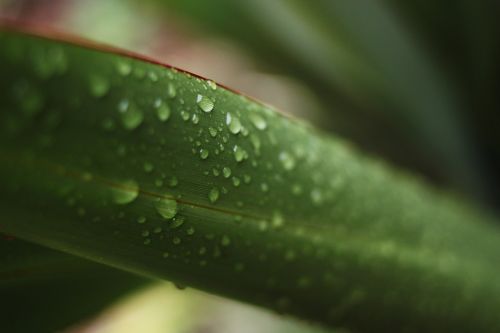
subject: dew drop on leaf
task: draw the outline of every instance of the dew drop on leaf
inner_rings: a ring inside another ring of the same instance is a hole
[[[232,177],[232,180],[233,186],[237,187],[239,186],[241,182],[239,178],[235,177]]]
[[[187,111],[183,110],[181,110],[181,116],[184,121],[188,121],[190,117],[190,115]]]
[[[112,194],[113,202],[117,204],[122,205],[128,204],[135,200],[139,193],[139,185],[133,180],[128,180],[121,183],[114,188]]]
[[[175,217],[177,213],[177,204],[176,200],[168,198],[161,198],[155,203],[155,207],[157,211],[163,218],[167,219],[171,219]]]
[[[123,76],[127,76],[131,73],[132,69],[132,68],[129,62],[125,60],[120,59],[116,64],[116,68],[119,74]]]
[[[216,137],[217,135],[217,129],[213,128],[214,127],[209,127],[209,132],[212,137]]]
[[[183,225],[185,221],[185,218],[181,216],[180,216],[173,218],[170,224],[170,228],[174,229],[179,227]]]
[[[174,87],[173,83],[168,83],[167,88],[167,96],[172,99],[173,98],[175,98],[177,93],[176,90],[175,85]]]
[[[231,240],[228,235],[223,235],[221,239],[221,245],[224,246],[229,246],[231,244]]]
[[[124,99],[119,102],[118,106],[118,110],[122,121],[123,127],[128,130],[132,130],[138,127],[142,123],[143,119],[143,114],[134,104],[130,103],[127,99]]]
[[[178,181],[177,177],[173,176],[169,179],[168,184],[171,187],[176,187],[178,185]]]
[[[217,85],[214,81],[208,80],[207,83],[209,87],[213,90],[216,90],[217,89]]]
[[[168,105],[169,104],[163,103],[156,109],[156,114],[158,118],[161,122],[163,122],[167,121],[170,117],[171,111]]]
[[[213,203],[217,201],[219,197],[220,194],[218,189],[214,187],[214,188],[211,189],[208,195],[209,200]]]
[[[239,119],[228,112],[226,115],[226,124],[228,127],[230,132],[234,134],[238,134],[241,130],[242,127]]]
[[[295,166],[295,160],[292,155],[287,152],[284,151],[279,154],[279,159],[283,166],[285,170],[293,170]]]
[[[250,119],[250,120],[255,127],[260,130],[264,130],[267,128],[267,124],[265,120],[260,115],[253,113],[251,113],[249,117]]]
[[[105,77],[94,75],[89,78],[90,84],[90,92],[92,96],[97,97],[101,97],[105,96],[108,92],[110,88],[110,83]]]
[[[280,212],[274,212],[274,213],[271,220],[271,226],[274,228],[279,228],[283,226],[284,225],[284,221],[283,217]]]
[[[154,168],[154,165],[153,164],[149,162],[145,162],[143,166],[144,171],[148,173],[152,172]]]
[[[233,149],[235,160],[238,162],[242,162],[246,155],[246,153],[240,146],[236,145],[235,145]]]
[[[195,113],[194,112],[191,118],[192,123],[196,125],[199,123],[199,116]]]
[[[212,111],[214,107],[214,102],[209,98],[203,95],[199,94],[198,93],[196,100],[197,103],[200,109],[205,112],[208,113]]]
[[[153,82],[157,82],[158,80],[158,75],[153,71],[149,71],[148,74],[148,78]]]
[[[313,189],[310,194],[311,195],[311,199],[314,205],[318,205],[322,204],[323,200],[323,196],[322,192],[319,189],[315,188],[317,189]]]
[[[222,171],[223,172],[223,176],[226,178],[229,178],[231,175],[231,169],[228,167],[224,167]]]
[[[208,158],[209,154],[209,151],[206,149],[202,149],[204,148],[200,149],[200,158],[204,160]]]

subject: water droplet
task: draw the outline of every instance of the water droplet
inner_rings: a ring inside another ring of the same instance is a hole
[[[209,154],[209,151],[206,149],[201,148],[199,154],[200,152],[200,158],[204,160],[208,158]]]
[[[216,137],[217,135],[217,130],[215,128],[211,127],[209,127],[209,132],[212,137]]]
[[[276,229],[282,227],[284,224],[284,219],[280,212],[274,212],[271,221],[271,226]]]
[[[250,116],[249,116],[252,123],[256,128],[260,130],[264,130],[267,128],[267,124],[265,120],[260,115],[253,113],[251,113]]]
[[[112,193],[113,201],[117,204],[123,205],[128,204],[135,200],[139,193],[139,185],[133,180],[128,180],[123,182],[115,188],[114,187]]]
[[[153,71],[149,71],[148,74],[149,79],[153,82],[157,82],[158,80],[158,75]]]
[[[223,176],[226,178],[229,178],[231,175],[231,169],[228,167],[224,167],[222,171],[223,172]]]
[[[145,162],[143,166],[145,172],[149,173],[153,171],[154,167],[154,165],[153,164],[149,162]]]
[[[188,121],[190,117],[190,116],[189,112],[185,111],[186,110],[181,110],[181,116],[184,121]]]
[[[162,257],[164,258],[168,258],[169,257],[169,253],[167,252],[163,252]]]
[[[132,68],[129,62],[121,59],[116,63],[116,68],[119,74],[123,76],[127,76],[131,73],[132,69]]]
[[[172,239],[172,243],[176,245],[177,245],[181,243],[181,239],[179,237],[175,237]]]
[[[231,240],[228,235],[223,235],[221,239],[221,245],[224,246],[229,246],[231,244]]]
[[[268,224],[266,220],[260,220],[258,226],[260,231],[266,231],[268,228]]]
[[[198,94],[197,97],[196,101],[201,110],[207,113],[211,112],[213,110],[214,106],[214,102],[209,98],[205,96]]]
[[[199,123],[199,116],[195,113],[194,112],[191,118],[192,122],[192,123],[196,125],[197,124]]]
[[[233,186],[238,187],[240,184],[240,179],[236,177],[232,177],[232,180]]]
[[[171,219],[175,217],[177,213],[177,202],[173,199],[165,198],[161,198],[155,203],[155,207],[157,211],[163,218],[167,219]]]
[[[163,122],[167,121],[170,117],[171,113],[170,107],[165,103],[161,103],[156,109],[156,113],[159,120]]]
[[[124,99],[119,102],[118,106],[118,110],[120,114],[123,126],[125,129],[132,130],[138,127],[142,123],[143,119],[143,114],[134,104],[130,103],[127,99]]]
[[[137,218],[137,223],[142,224],[146,223],[147,219],[145,218],[147,217],[141,216]]]
[[[269,187],[267,183],[261,183],[260,187],[261,187],[262,192],[267,192],[269,191]]]
[[[167,96],[172,99],[176,97],[176,89],[173,83],[168,83],[167,88]]]
[[[195,229],[192,227],[190,227],[186,229],[186,234],[191,236],[192,235],[195,233]]]
[[[230,132],[234,134],[238,134],[241,130],[241,125],[240,120],[236,117],[232,115],[228,112],[226,115],[226,123],[228,127]]]
[[[101,76],[94,75],[89,78],[90,84],[90,92],[92,96],[97,97],[101,97],[105,96],[108,92],[110,88],[110,86],[109,82],[106,78]]]
[[[168,184],[169,184],[170,187],[176,187],[178,184],[178,179],[174,176],[172,176],[169,180]]]
[[[250,140],[254,149],[254,150],[258,156],[260,154],[260,150],[261,144],[259,137],[253,134],[251,135],[250,136]]]
[[[322,192],[318,189],[313,189],[310,194],[311,195],[311,199],[314,205],[320,205],[323,201],[323,197]]]
[[[219,197],[220,194],[218,189],[216,188],[212,188],[209,193],[208,195],[209,201],[213,203],[217,201]]]
[[[213,90],[216,90],[217,89],[217,85],[214,81],[208,80],[207,79],[207,83],[209,87]]]
[[[294,169],[295,165],[295,160],[292,155],[284,151],[279,154],[279,159],[281,162],[285,170],[290,170]]]
[[[185,218],[181,216],[180,216],[173,218],[170,224],[170,228],[174,229],[179,227],[183,225],[185,221]]]
[[[236,161],[239,162],[243,161],[243,160],[246,156],[246,152],[240,146],[236,145],[235,145],[233,149],[234,155]]]

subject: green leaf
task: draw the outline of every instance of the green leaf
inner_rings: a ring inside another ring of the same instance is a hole
[[[5,30],[0,36],[1,99],[0,104],[0,228],[3,232],[72,254],[143,275],[162,278],[224,296],[253,303],[322,324],[368,332],[407,331],[497,332],[500,328],[500,286],[497,260],[500,247],[500,236],[489,215],[480,213],[461,201],[422,184],[418,179],[393,169],[376,160],[362,156],[347,144],[203,78],[106,48],[95,48]]]

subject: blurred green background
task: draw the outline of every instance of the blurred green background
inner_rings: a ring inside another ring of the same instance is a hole
[[[0,19],[25,21],[49,28],[74,34],[151,56],[163,62],[194,72],[251,96],[346,139],[370,154],[380,156],[391,163],[413,172],[437,186],[472,200],[478,205],[497,212],[500,206],[500,60],[500,2],[493,0],[474,1],[466,0],[377,1],[305,0],[106,0],[0,0]],[[146,332],[249,332],[242,323],[263,325],[259,332],[293,332],[292,326],[257,310],[193,292],[180,292],[174,288],[157,285],[123,301],[94,320],[67,332],[127,332],[137,332],[135,320],[152,325]],[[186,316],[191,320],[178,320]]]

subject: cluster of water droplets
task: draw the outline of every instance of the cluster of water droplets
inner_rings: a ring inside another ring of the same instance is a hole
[[[162,248],[161,257],[168,260],[179,259],[187,260],[194,256],[201,258],[198,262],[200,266],[210,265],[208,256],[222,259],[230,257],[228,250],[240,246],[252,246],[241,241],[245,238],[233,232],[234,225],[263,233],[284,232],[296,207],[305,202],[319,208],[332,198],[328,188],[342,188],[343,180],[334,176],[326,180],[322,171],[304,176],[300,169],[305,165],[311,170],[321,166],[321,151],[307,141],[287,141],[287,133],[296,129],[286,127],[289,120],[275,121],[276,116],[262,107],[247,103],[227,103],[227,94],[213,82],[190,77],[191,86],[179,80],[176,71],[137,66],[132,59],[117,59],[113,69],[117,77],[93,73],[87,75],[85,95],[96,101],[111,104],[110,112],[98,118],[103,132],[115,131],[118,138],[127,138],[122,141],[116,140],[114,150],[119,160],[117,181],[109,185],[111,202],[118,208],[117,218],[124,218],[136,210],[132,220],[144,245]],[[203,232],[199,216],[191,212],[208,207],[229,211],[231,227],[225,231],[220,229],[212,234]],[[38,114],[45,104],[44,98],[32,84],[20,84],[19,95],[24,102],[23,108],[27,114]],[[153,87],[162,87],[150,98],[120,92],[120,84],[129,80]],[[69,65],[63,53],[55,52],[59,65],[38,65],[41,76],[62,75]],[[283,245],[275,251],[284,263],[293,263],[304,253],[300,250]],[[293,279],[294,287],[306,289],[312,284],[312,278],[304,274]],[[88,212],[73,196],[67,203],[75,208],[79,216],[87,216]],[[230,267],[236,272],[245,271],[252,263],[233,260]],[[195,237],[203,240],[195,250],[181,247]],[[264,249],[254,260],[267,261],[273,252]],[[292,300],[282,297],[275,301],[280,308],[287,308]],[[200,207],[190,207],[189,202],[200,202]],[[90,183],[94,177],[87,175],[81,177]],[[168,245],[158,244],[157,240],[168,240]],[[196,187],[187,185],[195,179]],[[140,176],[133,167],[139,165]],[[177,162],[177,169],[169,167]],[[131,168],[134,172],[127,172],[126,168]],[[298,198],[294,202],[289,196]]]

